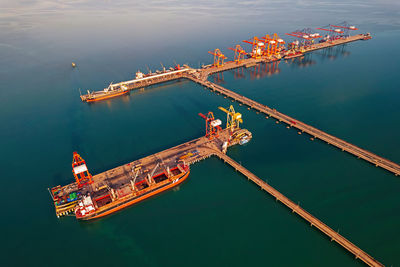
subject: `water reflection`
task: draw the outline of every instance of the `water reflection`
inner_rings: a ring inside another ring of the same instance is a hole
[[[214,83],[220,84],[224,84],[225,83],[224,78],[223,72],[219,72],[213,75],[213,79]]]
[[[336,47],[331,47],[321,50],[313,52],[322,60],[326,60],[326,59],[330,60],[334,60],[341,57],[346,57],[350,55],[351,54],[350,51],[347,50],[347,44],[342,44],[344,45],[334,46]]]
[[[251,80],[258,79],[280,73],[279,65],[281,61],[274,61],[276,62],[268,63],[261,63],[249,68],[242,67],[231,70],[229,71],[232,73],[235,80],[239,79],[243,79],[247,76],[249,76]],[[224,79],[224,75],[222,71],[221,73],[217,73],[211,76],[214,83],[220,84],[224,84],[225,83]]]
[[[251,80],[258,79],[271,76],[275,74],[279,74],[280,72],[279,65],[281,61],[274,61],[276,62],[261,64],[259,64],[249,69],[250,75]]]
[[[342,57],[346,57],[350,55],[352,53],[351,52],[347,50],[347,44],[343,44],[343,45],[325,48],[321,50],[313,51],[315,52],[308,53],[301,57],[285,60],[286,64],[287,63],[292,67],[297,68],[295,67],[301,68],[308,67],[316,64],[318,61],[313,59],[316,57],[320,61],[330,60],[329,61],[335,60]]]
[[[302,68],[311,66],[317,63],[316,62],[312,57],[313,57],[312,53],[308,54],[305,54],[304,56],[291,59],[285,61],[293,68]]]

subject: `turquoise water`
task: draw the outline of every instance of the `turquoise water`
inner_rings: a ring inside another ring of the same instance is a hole
[[[71,217],[56,219],[47,187],[72,182],[71,167],[72,152],[76,150],[84,157],[92,173],[97,173],[203,135],[205,122],[196,114],[211,110],[222,119],[226,118],[217,106],[228,107],[232,102],[188,81],[173,82],[134,92],[127,96],[89,105],[79,101],[79,89],[101,89],[111,82],[130,79],[138,69],[161,69],[160,61],[168,67],[176,61],[196,67],[211,60],[206,51],[219,47],[231,57],[227,48],[242,39],[275,31],[280,34],[308,26],[315,27],[346,20],[373,34],[373,39],[307,55],[302,62],[279,62],[279,72],[269,75],[246,69],[241,79],[232,71],[223,73],[222,85],[314,126],[399,163],[400,159],[400,122],[398,70],[400,66],[398,4],[394,2],[329,2],[305,1],[294,6],[291,1],[280,3],[240,2],[233,5],[229,1],[197,3],[189,1],[160,3],[155,1],[131,3],[122,1],[115,3],[85,1],[61,4],[49,1],[22,5],[10,2],[3,5],[0,20],[0,109],[1,185],[3,206],[1,255],[4,266],[134,265],[139,266],[260,266],[362,266],[351,255],[219,160],[212,158],[192,166],[190,178],[177,188],[101,220],[82,224]],[[244,146],[231,148],[228,154],[314,215],[386,265],[399,266],[400,182],[394,175],[319,141],[311,141],[308,137],[233,103],[244,118],[244,126],[253,132],[253,140]],[[77,62],[77,69],[71,69],[71,61]]]

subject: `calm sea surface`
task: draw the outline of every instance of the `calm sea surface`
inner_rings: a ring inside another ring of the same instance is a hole
[[[79,90],[98,90],[113,82],[131,79],[137,70],[161,69],[161,63],[173,67],[174,61],[197,67],[213,60],[207,51],[219,48],[232,59],[233,55],[227,48],[253,36],[276,32],[289,42],[284,33],[307,27],[317,27],[346,20],[358,26],[361,32],[371,32],[373,39],[311,53],[300,61],[281,62],[273,68],[265,65],[239,71],[229,71],[210,77],[210,80],[400,164],[400,49],[399,4],[395,1],[282,1],[227,1],[198,3],[194,1],[139,1],[133,4],[128,1],[89,1],[16,3],[4,0],[0,8],[0,164],[1,170],[0,181],[2,206],[0,255],[3,266],[218,266],[363,266],[353,256],[219,160],[212,158],[192,166],[189,179],[179,187],[98,221],[82,223],[71,217],[57,219],[47,188],[72,182],[71,164],[72,152],[76,150],[84,157],[91,172],[95,174],[201,136],[204,131],[204,121],[196,114],[211,111],[225,121],[225,114],[217,110],[218,106],[228,107],[232,102],[188,81],[172,82],[132,92],[127,96],[89,105],[80,101]],[[231,148],[228,154],[328,225],[386,265],[400,266],[400,178],[320,141],[311,141],[308,135],[298,135],[296,131],[252,111],[233,103],[244,119],[243,126],[253,132],[253,140],[244,146]],[[71,68],[71,62],[77,62],[77,68]]]

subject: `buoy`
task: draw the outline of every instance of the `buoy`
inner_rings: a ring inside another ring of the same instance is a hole
[[[74,69],[76,66],[76,65],[73,61],[72,64],[71,64]]]

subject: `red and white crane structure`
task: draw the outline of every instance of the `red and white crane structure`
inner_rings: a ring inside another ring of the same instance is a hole
[[[206,125],[206,132],[205,136],[210,140],[214,140],[213,139],[218,137],[219,135],[219,133],[222,129],[220,125],[222,124],[221,120],[219,119],[215,119],[213,114],[211,111],[206,115],[199,113],[199,116],[205,119]]]

